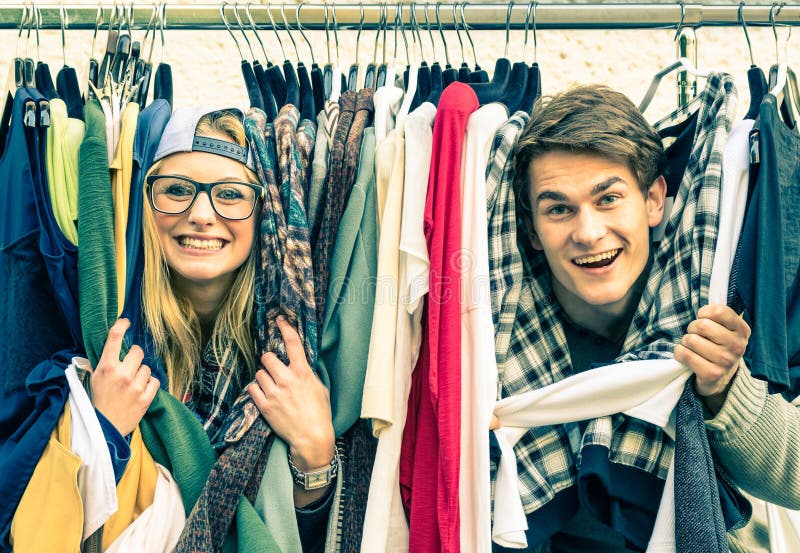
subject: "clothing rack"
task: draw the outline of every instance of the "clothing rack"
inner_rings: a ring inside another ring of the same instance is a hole
[[[511,29],[523,29],[529,6],[534,6],[533,17],[537,29],[628,29],[673,28],[683,19],[683,27],[739,26],[739,5],[706,5],[698,3],[669,4],[653,3],[619,4],[598,3],[577,5],[528,2],[504,3],[466,2],[464,14],[471,30],[505,30],[508,21]],[[329,27],[333,29],[332,12],[335,7],[336,29],[376,29],[380,23],[382,9],[391,27],[397,11],[400,7],[400,21],[409,25],[412,3],[327,3]],[[186,5],[170,5],[166,3],[164,29],[191,30],[225,29],[220,14],[220,4]],[[775,24],[800,26],[800,5],[784,5],[778,13],[773,4],[744,5],[742,14],[748,26],[770,26],[770,13],[775,10]],[[290,25],[296,26],[298,4],[272,3],[268,6],[253,2],[250,7],[253,18],[260,28],[269,29],[270,25],[266,10],[270,10],[280,28],[283,10]],[[63,9],[68,15],[68,29],[94,29],[98,20],[98,6],[64,4]],[[301,3],[300,21],[305,29],[325,30],[325,5],[321,3]],[[427,2],[427,13],[432,26],[446,30],[455,29],[452,3],[441,3],[437,22],[437,2]],[[18,29],[26,8],[21,4],[0,6],[0,29]],[[37,4],[41,16],[40,29],[60,29],[62,8],[59,4]],[[132,29],[145,29],[153,11],[153,4],[137,3],[132,5],[133,20]],[[413,5],[417,23],[425,26],[426,2],[417,2]],[[113,6],[107,3],[102,6],[106,25]],[[233,20],[234,2],[225,7],[229,21]],[[238,3],[239,13],[244,14],[246,3]],[[117,3],[121,10],[128,3]]]

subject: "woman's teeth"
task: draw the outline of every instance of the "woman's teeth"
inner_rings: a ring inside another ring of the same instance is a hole
[[[203,240],[186,237],[181,237],[178,241],[182,247],[205,250],[220,250],[225,245],[224,241],[219,239]]]

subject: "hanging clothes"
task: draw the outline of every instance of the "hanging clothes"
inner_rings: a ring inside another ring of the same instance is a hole
[[[309,230],[313,231],[320,212],[320,201],[324,194],[324,187],[329,167],[329,159],[333,144],[334,135],[339,119],[339,103],[329,100],[325,102],[325,108],[317,116],[317,125],[318,129],[317,140],[315,144],[312,168],[312,177],[307,200],[307,214]]]
[[[20,499],[66,403],[68,388],[63,372],[82,339],[76,311],[77,293],[74,246],[62,234],[49,207],[49,196],[45,166],[46,135],[49,122],[49,105],[36,90],[20,88],[6,106],[3,121],[5,143],[0,161],[0,196],[8,211],[0,229],[0,306],[0,366],[2,370],[2,400],[0,404],[0,474],[0,492],[4,498],[0,514],[0,541],[7,543],[14,513]]]
[[[745,309],[745,318],[752,330],[745,358],[754,376],[769,381],[771,392],[791,391],[792,398],[800,392],[800,244],[797,239],[800,234],[800,187],[798,183],[798,155],[800,151],[800,139],[781,121],[775,96],[767,95],[761,105],[759,117],[751,136],[751,159],[754,185],[734,263],[735,296]]]
[[[460,402],[460,326],[451,323],[460,317],[460,302],[456,300],[461,288],[461,274],[452,262],[461,246],[460,176],[464,133],[469,115],[478,108],[477,98],[471,88],[461,83],[454,83],[443,92],[439,102],[433,134],[433,146],[424,224],[430,263],[429,297],[422,350],[413,378],[403,442],[402,457],[413,458],[412,472],[408,472],[409,465],[401,464],[401,485],[407,489],[403,502],[410,519],[410,551],[459,551],[459,518],[458,497],[461,407]]]
[[[56,98],[50,101],[50,126],[48,127],[46,144],[47,180],[50,192],[49,196],[54,215],[59,227],[66,238],[73,244],[77,245],[78,235],[77,230],[78,206],[78,163],[79,151],[85,130],[85,125],[82,120],[68,117],[67,106],[63,100]]]
[[[460,543],[462,550],[489,553],[491,549],[491,538],[489,436],[485,430],[490,426],[497,390],[497,367],[494,352],[494,331],[489,281],[486,178],[487,162],[495,132],[508,120],[508,111],[502,103],[490,103],[481,107],[470,115],[466,129],[461,190],[462,218],[461,235],[462,239],[461,250],[469,256],[461,259],[462,274],[461,305],[461,455],[459,473]]]
[[[114,243],[116,266],[117,300],[118,316],[122,311],[125,303],[127,276],[127,262],[126,243],[131,184],[133,169],[133,151],[139,113],[139,105],[130,101],[122,110],[120,135],[114,156],[108,167],[111,173],[112,195],[114,206]]]
[[[428,255],[423,226],[426,193],[432,149],[432,128],[437,107],[425,101],[405,121],[405,164],[399,246],[398,301],[392,394],[392,425],[380,432],[370,483],[369,494],[364,521],[364,533],[361,545],[361,552],[382,551],[397,553],[408,551],[409,531],[401,497],[399,473],[401,448],[411,381],[411,373],[417,361],[422,340],[422,315],[423,299],[428,289]]]
[[[375,128],[365,128],[360,154],[358,175],[340,223],[331,261],[331,271],[325,319],[323,324],[318,367],[319,375],[331,392],[330,396],[334,430],[337,436],[348,430],[358,418],[361,411],[361,391],[363,387],[370,339],[364,332],[346,332],[347,328],[372,328],[375,302],[375,289],[372,285],[378,273],[378,229],[375,196]]]

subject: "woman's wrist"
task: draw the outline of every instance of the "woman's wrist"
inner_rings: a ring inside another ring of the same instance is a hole
[[[290,444],[289,451],[292,461],[297,468],[303,471],[310,471],[322,468],[329,465],[333,459],[335,454],[335,442],[332,431],[329,436],[322,436],[318,438],[300,441]]]

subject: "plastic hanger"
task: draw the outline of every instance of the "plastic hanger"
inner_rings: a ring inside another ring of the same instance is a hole
[[[284,105],[290,104],[300,109],[300,91],[297,73],[294,64],[286,57],[282,63],[283,72],[286,82],[286,99]],[[285,30],[289,37],[295,51],[295,55],[299,60],[296,44],[293,36],[290,31],[285,15],[285,7],[282,3],[281,8],[281,14],[284,20],[285,26]]]
[[[434,60],[430,67],[430,92],[424,100],[438,106],[438,101],[445,86],[443,77],[443,73],[441,65],[436,59],[436,43],[434,39],[428,14],[428,5],[426,1],[425,8],[425,14],[426,24],[432,47],[431,50],[434,55]]]
[[[13,103],[13,98],[17,90],[24,86],[24,59],[19,53],[22,34],[24,28],[30,15],[30,9],[27,5],[23,5],[15,51],[15,57],[11,60],[5,86],[5,91],[2,97],[3,104],[1,129],[2,129],[3,139],[7,131],[11,113],[11,106]],[[0,147],[5,144],[4,138],[0,143]]]
[[[308,48],[312,62],[310,69],[298,58],[298,65],[297,69],[301,95],[301,113],[303,118],[312,120],[316,120],[316,115],[322,108],[322,90],[320,85],[315,89],[313,76],[315,69],[319,75],[318,79],[321,83],[321,73],[314,57],[313,49],[302,27],[300,16],[300,10],[303,4],[301,3],[296,6],[296,20],[298,29]]]
[[[359,29],[357,30],[355,60],[349,69],[347,79],[347,89],[354,92],[357,88],[357,83],[359,72],[359,61],[360,37],[363,29],[364,17],[364,10],[363,1],[359,1],[360,14]]]
[[[279,110],[286,102],[287,89],[286,80],[283,73],[282,66],[273,64],[267,57],[265,70],[270,90],[277,110]],[[281,38],[271,12],[269,5],[265,5],[265,10],[270,22],[270,26],[275,35],[282,54],[283,59],[287,59]],[[255,25],[256,32],[260,28]]]
[[[508,4],[505,38],[505,45],[503,57],[496,60],[494,71],[492,78],[488,83],[474,83],[470,85],[475,92],[481,105],[496,101],[504,95],[508,87],[512,69],[512,65],[509,59],[508,54],[510,38],[510,23],[511,15],[514,4],[513,0]]]
[[[366,66],[364,78],[363,88],[376,88],[377,72],[377,50],[380,39],[380,34],[385,20],[384,5],[380,4],[379,18],[374,45],[372,61]]]
[[[709,72],[701,70],[693,66],[691,62],[685,57],[681,57],[674,62],[656,73],[653,78],[644,97],[639,106],[640,113],[644,113],[654,96],[663,77],[678,69],[700,78],[708,78]],[[673,40],[677,40],[682,29],[685,16],[685,5],[681,2],[682,11],[680,20],[677,26]]]
[[[770,72],[770,81],[771,87],[769,93],[776,98],[778,107],[784,105],[782,112],[785,117],[788,116],[787,124],[793,129],[795,121],[792,107],[791,90],[788,90],[789,94],[789,98],[785,98],[785,94],[787,90],[789,72],[788,61],[788,46],[792,29],[790,25],[785,45],[784,59],[780,62],[779,41],[775,19],[780,12],[783,6],[773,3],[770,12],[770,21],[775,39],[776,57],[778,61],[777,67],[773,67]],[[776,73],[773,80],[773,69]]]

